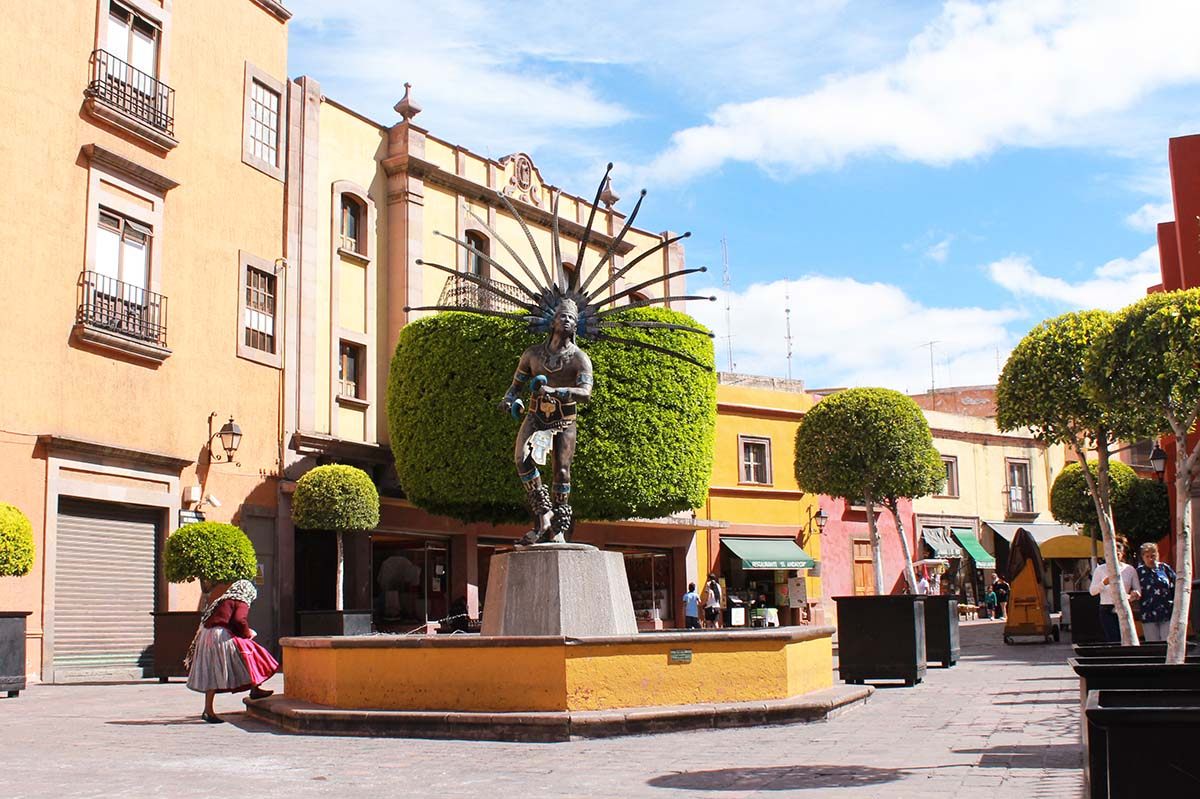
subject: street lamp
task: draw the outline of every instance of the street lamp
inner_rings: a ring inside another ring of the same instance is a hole
[[[242,437],[242,431],[232,416],[217,432],[213,432],[213,421],[217,414],[213,411],[208,418],[209,432],[207,447],[210,461],[222,461],[231,462],[239,447]],[[219,439],[221,447],[226,451],[224,458],[213,450],[213,439]]]
[[[814,515],[810,507],[808,513],[808,521],[804,528],[803,545],[807,545],[813,533],[813,526],[815,521],[816,529],[818,534],[824,530],[829,518],[828,514],[823,509],[819,509]]]
[[[1167,454],[1160,446],[1156,444],[1153,449],[1149,458],[1151,465],[1157,476],[1159,481],[1163,481],[1166,466]]]

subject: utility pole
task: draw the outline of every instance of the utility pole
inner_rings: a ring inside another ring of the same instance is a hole
[[[790,326],[790,317],[791,313],[790,302],[790,291],[785,281],[785,338],[786,346],[787,378],[790,382],[792,378],[792,338]]]
[[[728,371],[732,373],[736,371],[736,366],[733,361],[733,355],[732,342],[733,336],[731,316],[731,283],[728,260],[728,251],[726,238],[723,236],[721,240],[723,261],[723,288],[725,295],[725,316]]]

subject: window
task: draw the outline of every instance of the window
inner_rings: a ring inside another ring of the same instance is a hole
[[[466,273],[476,276],[486,278],[488,274],[486,261],[474,252],[466,251]],[[483,255],[490,255],[489,246],[487,237],[474,231],[468,231],[465,235],[465,240]]]
[[[247,62],[245,69],[244,101],[243,162],[279,180],[283,180],[285,144],[283,101],[285,93],[283,84]]]
[[[343,340],[340,344],[339,363],[339,396],[355,399],[365,399],[365,388],[362,369],[364,365],[364,358],[363,347]]]
[[[740,482],[745,483],[771,485],[770,439],[745,436],[739,436],[739,446],[741,461]]]
[[[161,33],[157,24],[139,15],[116,1],[110,3],[105,45],[104,49],[126,65],[109,62],[109,75],[129,83],[135,83],[131,74],[123,70],[124,65],[131,67],[152,80],[158,76],[158,56]]]
[[[97,28],[95,48],[89,59],[90,76],[87,88],[85,108],[90,114],[132,133],[144,142],[167,151],[178,145],[174,135],[174,90],[164,82],[163,44],[170,17],[169,11],[144,0],[100,0],[101,23]]]
[[[1034,514],[1032,499],[1029,462],[1025,460],[1010,460],[1006,462],[1007,483],[1006,490],[1008,497],[1008,509],[1010,514]]]
[[[150,261],[152,238],[151,228],[145,224],[121,215],[102,206],[99,210],[96,237],[95,271],[97,275],[97,290],[112,297],[120,296],[124,301],[144,305]]]
[[[954,497],[959,497],[958,471],[957,466],[957,458],[952,456],[942,456],[942,460],[945,471],[945,476],[943,484],[939,493],[940,496]]]
[[[363,234],[363,225],[364,217],[362,205],[351,194],[343,193],[341,199],[340,233],[341,237],[341,247],[351,252],[359,254],[364,254],[366,250]]]
[[[280,323],[279,310],[281,293],[281,283],[274,263],[241,250],[239,254],[240,268],[239,299],[240,312],[237,356],[279,369],[282,364],[282,347],[278,332]]]

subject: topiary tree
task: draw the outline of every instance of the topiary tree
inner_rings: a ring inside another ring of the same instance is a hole
[[[997,422],[1000,429],[1007,431],[1022,427],[1029,428],[1038,439],[1049,444],[1061,443],[1074,453],[1079,464],[1087,464],[1087,450],[1094,449],[1098,458],[1095,474],[1089,469],[1080,469],[1095,507],[1097,523],[1103,539],[1106,560],[1110,564],[1117,564],[1109,482],[1111,447],[1120,430],[1132,430],[1138,426],[1135,419],[1121,417],[1120,413],[1107,404],[1098,402],[1085,387],[1084,362],[1095,342],[1109,333],[1115,320],[1113,314],[1104,311],[1093,310],[1068,313],[1042,323],[1027,334],[1012,352],[1001,373],[997,388]],[[1137,645],[1137,639],[1129,599],[1121,580],[1114,580],[1118,597],[1115,606],[1123,645]]]
[[[380,523],[380,503],[378,491],[373,481],[363,470],[347,465],[333,464],[315,467],[299,479],[292,500],[292,517],[294,525],[301,529],[334,531],[337,538],[336,611],[344,611],[344,533],[371,530]]]
[[[900,497],[920,497],[937,491],[946,473],[923,412],[911,398],[892,390],[880,388],[858,388],[840,392],[824,399],[806,414],[796,432],[795,473],[801,490],[854,500],[861,497],[865,501],[873,555],[877,594],[883,591],[884,580],[881,545],[872,507],[878,501],[890,510],[896,523],[904,556],[905,577],[913,593],[917,590],[909,545],[897,504]]]
[[[1097,341],[1086,363],[1089,389],[1096,400],[1124,415],[1128,429],[1120,430],[1129,439],[1140,436],[1146,428],[1173,436],[1175,448],[1174,507],[1177,575],[1173,613],[1169,630],[1167,663],[1183,663],[1192,578],[1192,540],[1187,528],[1191,490],[1200,469],[1200,438],[1189,447],[1188,436],[1200,420],[1200,298],[1200,289],[1152,294],[1121,311],[1106,334]]]
[[[1145,542],[1156,542],[1169,532],[1169,504],[1165,485],[1154,480],[1139,477],[1131,467],[1119,461],[1111,461],[1110,466],[1110,489],[1115,530],[1129,539],[1131,551],[1135,552]],[[1067,464],[1055,480],[1050,493],[1050,510],[1055,519],[1065,524],[1081,525],[1085,533],[1094,538],[1100,537],[1092,495],[1079,463],[1073,462]],[[1096,461],[1089,461],[1088,465],[1095,482],[1098,469]]]
[[[1114,503],[1114,518],[1117,529],[1129,539],[1131,547],[1135,552],[1143,543],[1156,543],[1169,534],[1171,521],[1169,491],[1165,484],[1156,480],[1138,477],[1130,485],[1123,498],[1118,498]]]
[[[164,568],[166,579],[173,583],[190,582],[199,578],[203,592],[208,593],[214,583],[231,583],[239,579],[253,580],[257,575],[257,559],[252,543],[241,529],[231,524],[204,521],[181,526],[167,539],[164,551]]]
[[[0,502],[0,577],[9,576],[23,576],[29,573],[34,563],[34,546],[32,526],[28,518],[15,506]]]
[[[524,494],[513,468],[513,445],[518,423],[496,409],[523,350],[538,339],[521,320],[445,311],[409,324],[402,330],[389,374],[388,415],[397,475],[408,499],[427,511],[465,521],[510,522],[528,519]],[[596,520],[656,517],[701,506],[707,497],[716,417],[716,378],[712,372],[664,354],[598,341],[586,345],[596,377],[591,401],[579,407],[577,448],[572,468],[572,502],[577,518]],[[611,334],[675,349],[711,366],[714,361],[711,340],[691,334],[666,330],[619,329]],[[663,309],[638,308],[610,317],[635,321],[661,321],[697,327],[686,314]]]

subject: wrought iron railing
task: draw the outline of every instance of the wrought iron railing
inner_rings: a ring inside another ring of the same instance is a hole
[[[495,293],[460,275],[454,275],[446,281],[438,304],[443,306],[470,307],[498,311],[514,311],[524,310],[515,303]],[[515,286],[497,281],[484,279],[485,283],[514,296],[521,296],[521,290]]]
[[[76,322],[86,327],[106,331],[131,339],[166,348],[167,297],[93,271],[86,271],[81,274]]]
[[[139,70],[105,50],[94,50],[90,57],[91,79],[85,94],[169,135],[174,136],[173,114],[175,90],[155,77]]]

